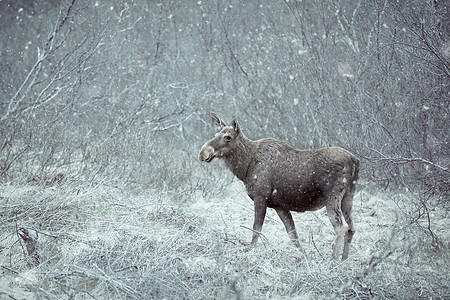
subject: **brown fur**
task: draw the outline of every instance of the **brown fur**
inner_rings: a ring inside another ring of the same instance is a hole
[[[217,115],[213,114],[213,120],[219,126],[220,130],[215,137],[204,144],[198,157],[202,161],[211,162],[215,157],[223,159],[230,170],[245,184],[249,197],[254,201],[255,213],[252,244],[256,243],[265,218],[267,207],[275,209],[282,221],[293,243],[300,248],[294,223],[290,211],[303,212],[316,210],[326,206],[328,216],[336,232],[336,239],[333,249],[333,258],[338,256],[343,238],[345,243],[342,259],[348,258],[349,246],[355,231],[351,217],[352,201],[359,170],[359,162],[357,158],[346,150],[336,147],[325,148],[314,150],[298,150],[276,139],[267,138],[255,141],[248,139],[243,135],[237,122],[233,119],[231,126],[227,126]]]

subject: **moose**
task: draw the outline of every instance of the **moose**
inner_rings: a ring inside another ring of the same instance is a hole
[[[209,163],[215,158],[223,159],[226,165],[238,179],[243,182],[247,190],[248,196],[254,201],[254,217],[252,245],[256,243],[261,232],[266,213],[268,207],[274,209],[282,221],[289,236],[296,247],[301,249],[291,211],[300,212],[313,211],[326,207],[327,214],[335,230],[336,238],[333,247],[333,258],[337,258],[341,250],[342,241],[344,238],[344,244],[342,260],[348,259],[349,247],[355,232],[351,216],[352,202],[359,170],[359,161],[353,154],[339,147],[329,147],[312,150],[302,150],[296,149],[281,141],[271,138],[264,138],[256,141],[248,139],[242,132],[237,120],[234,116],[230,126],[213,113],[211,117],[220,130],[213,138],[205,143],[200,150],[199,157],[201,161]]]

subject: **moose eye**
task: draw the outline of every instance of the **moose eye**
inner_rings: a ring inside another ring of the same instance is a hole
[[[231,136],[224,136],[225,140],[227,141],[231,141],[232,137],[231,139]]]

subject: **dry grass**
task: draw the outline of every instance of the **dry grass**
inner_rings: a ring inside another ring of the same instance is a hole
[[[0,299],[27,299],[31,298],[50,299],[270,299],[379,299],[450,298],[449,282],[448,231],[443,222],[437,223],[435,232],[439,232],[443,243],[439,249],[432,247],[430,238],[422,231],[408,223],[406,215],[396,204],[394,195],[361,191],[355,198],[354,212],[357,229],[349,259],[344,262],[331,260],[331,244],[334,238],[332,228],[324,212],[295,214],[297,229],[306,253],[305,258],[291,245],[282,225],[275,213],[269,210],[263,231],[265,238],[255,248],[247,247],[252,233],[242,226],[250,227],[253,219],[252,202],[246,198],[242,185],[234,181],[220,196],[210,199],[203,197],[200,192],[191,192],[182,203],[173,196],[158,190],[138,195],[127,193],[115,188],[69,184],[43,189],[36,187],[18,187],[2,185],[0,189]],[[19,228],[38,231],[39,265],[32,265],[23,244],[16,233]],[[446,219],[446,212],[436,209],[434,219],[439,220]]]

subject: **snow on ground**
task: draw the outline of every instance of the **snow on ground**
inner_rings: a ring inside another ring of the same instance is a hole
[[[306,299],[336,293],[351,298],[365,297],[394,298],[402,294],[409,296],[425,295],[434,296],[443,294],[448,287],[448,268],[447,249],[433,250],[429,235],[411,221],[410,195],[403,193],[384,192],[361,184],[354,198],[353,215],[356,231],[347,262],[331,260],[332,244],[335,238],[333,229],[324,209],[313,212],[293,213],[300,242],[306,254],[306,258],[292,245],[281,221],[273,209],[268,209],[262,232],[265,238],[260,238],[256,247],[249,247],[254,216],[253,202],[249,198],[241,181],[234,180],[215,195],[192,189],[182,201],[170,191],[143,191],[138,195],[107,187],[64,186],[40,190],[35,187],[0,186],[0,216],[4,230],[0,238],[0,264],[3,268],[0,274],[0,290],[4,287],[7,295],[17,298],[26,298],[31,295],[44,295],[42,287],[52,288],[54,295],[64,295],[60,284],[68,280],[79,287],[72,292],[84,291],[100,297],[111,291],[121,297],[140,294],[155,298],[161,297],[226,298],[239,295],[246,299]],[[27,267],[24,252],[17,241],[15,219],[18,227],[40,228],[41,263],[36,269]],[[449,242],[449,231],[446,225],[448,211],[430,205],[429,210],[433,217],[432,228],[446,246]],[[389,260],[379,259],[386,251],[390,252]],[[351,284],[337,292],[346,283]],[[54,235],[55,239],[43,233]]]

